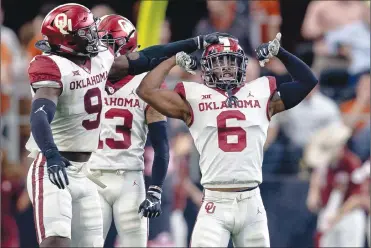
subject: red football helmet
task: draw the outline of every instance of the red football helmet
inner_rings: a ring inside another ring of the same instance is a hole
[[[89,9],[79,4],[71,3],[67,4],[64,4],[57,7],[50,11],[46,16],[41,27],[41,32],[45,40],[36,45],[40,48],[40,49],[47,52],[63,54],[64,53],[82,56],[93,56],[102,51],[100,48],[99,38],[96,24],[97,20]],[[49,46],[49,51],[46,51],[45,44]]]
[[[246,68],[248,60],[243,50],[239,44],[237,39],[231,36],[229,37],[219,37],[221,44],[217,44],[211,45],[204,50],[201,59],[201,73],[205,84],[210,87],[217,87],[226,91],[228,85],[231,88],[243,86],[246,78]]]
[[[112,48],[116,56],[124,55],[129,52],[132,52],[138,47],[137,42],[137,34],[135,26],[126,18],[122,16],[113,14],[111,15],[107,15],[102,17],[99,22],[98,27],[99,32],[102,42],[108,46]]]

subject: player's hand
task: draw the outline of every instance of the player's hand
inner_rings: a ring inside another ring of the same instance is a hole
[[[46,157],[48,176],[49,176],[49,180],[54,184],[60,189],[65,189],[69,183],[68,177],[65,168],[71,165],[71,164],[66,158],[62,157],[58,151],[59,150],[49,150],[43,155]]]
[[[267,43],[264,43],[259,46],[255,51],[257,56],[257,58],[261,67],[265,67],[265,63],[269,62],[270,59],[278,54],[280,46],[280,41],[282,36],[281,33],[277,33],[277,34],[274,40]]]
[[[222,34],[224,33],[215,32],[210,34],[204,35],[200,35],[194,38],[197,45],[198,49],[204,49],[208,47],[210,45],[215,44],[219,44],[220,42],[219,37],[224,35]]]
[[[319,197],[318,195],[313,193],[309,193],[308,198],[307,196],[306,204],[309,211],[313,213],[317,213],[320,207]]]
[[[147,195],[145,200],[140,204],[138,212],[141,216],[142,217],[152,218],[160,216],[162,212],[161,209],[161,195],[162,191],[160,187],[154,186],[150,186],[147,192]]]
[[[193,75],[197,74],[195,72],[195,71],[197,68],[197,60],[194,56],[190,56],[190,55],[184,52],[178,52],[176,55],[176,64],[189,73]]]

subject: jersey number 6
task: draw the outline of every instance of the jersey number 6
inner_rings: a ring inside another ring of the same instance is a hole
[[[228,111],[224,111],[220,113],[217,117],[218,139],[218,144],[219,148],[225,152],[239,152],[245,149],[247,145],[246,136],[246,131],[241,127],[227,127],[227,120],[233,119],[242,120],[246,120],[245,115],[241,112],[237,110],[232,110]],[[228,137],[233,138],[237,138],[237,142],[228,142]]]

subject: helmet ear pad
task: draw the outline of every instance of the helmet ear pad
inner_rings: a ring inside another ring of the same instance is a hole
[[[35,43],[35,47],[43,52],[48,53],[50,53],[53,49],[49,43],[47,42],[49,41],[44,40],[40,40]],[[54,50],[56,49],[54,46]]]

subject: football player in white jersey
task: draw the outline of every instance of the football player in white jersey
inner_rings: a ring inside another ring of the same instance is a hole
[[[185,49],[191,52],[218,41],[217,34],[197,37],[164,45],[150,47],[138,52],[134,52],[115,58],[111,49],[103,45],[99,38],[96,20],[89,9],[81,5],[72,3],[58,6],[45,17],[41,27],[44,40],[36,42],[36,46],[43,51],[43,55],[33,57],[28,70],[33,96],[32,109],[30,119],[32,136],[26,145],[31,157],[35,159],[29,171],[27,182],[29,195],[34,207],[34,215],[38,240],[41,247],[88,246],[103,246],[103,225],[98,192],[92,181],[104,186],[91,175],[86,164],[91,154],[98,146],[102,108],[102,95],[107,79],[111,80],[131,75],[138,75],[153,68],[163,60]]]
[[[136,95],[135,91],[146,73],[135,76],[128,76],[116,81],[107,81],[105,94],[103,94],[102,126],[98,150],[93,153],[89,163],[91,169],[99,180],[108,187],[104,188],[98,187],[103,217],[103,231],[105,239],[110,228],[113,217],[120,239],[120,246],[127,247],[146,247],[148,234],[148,219],[142,218],[138,213],[139,206],[143,202],[140,209],[145,217],[155,217],[161,213],[161,189],[166,174],[169,161],[169,150],[166,123],[166,118],[148,105]],[[137,33],[133,24],[127,19],[119,15],[109,15],[101,18],[97,29],[107,31],[102,40],[111,47],[116,56],[124,55],[137,49]],[[144,168],[144,148],[148,134],[155,152],[154,157],[152,175],[152,184],[149,188],[146,199],[145,185],[143,172]],[[153,207],[148,206],[153,203]]]
[[[259,186],[262,182],[262,170],[263,150],[270,118],[275,114],[295,106],[315,87],[317,80],[307,65],[296,57],[280,47],[280,33],[272,42],[262,44],[256,51],[262,66],[275,56],[279,58],[292,76],[293,81],[276,86],[275,77],[262,77],[248,83],[244,82],[246,71],[247,58],[235,37],[227,36],[220,39],[221,44],[212,45],[204,50],[201,60],[201,70],[204,84],[192,82],[179,83],[173,91],[160,88],[161,83],[173,66],[178,65],[189,71],[196,68],[196,61],[185,53],[180,53],[162,63],[146,75],[137,90],[138,95],[159,112],[167,116],[183,120],[188,126],[200,155],[201,182],[204,188],[204,198],[191,239],[191,247],[226,247],[231,236],[235,247],[270,247],[266,213],[260,194]]]

